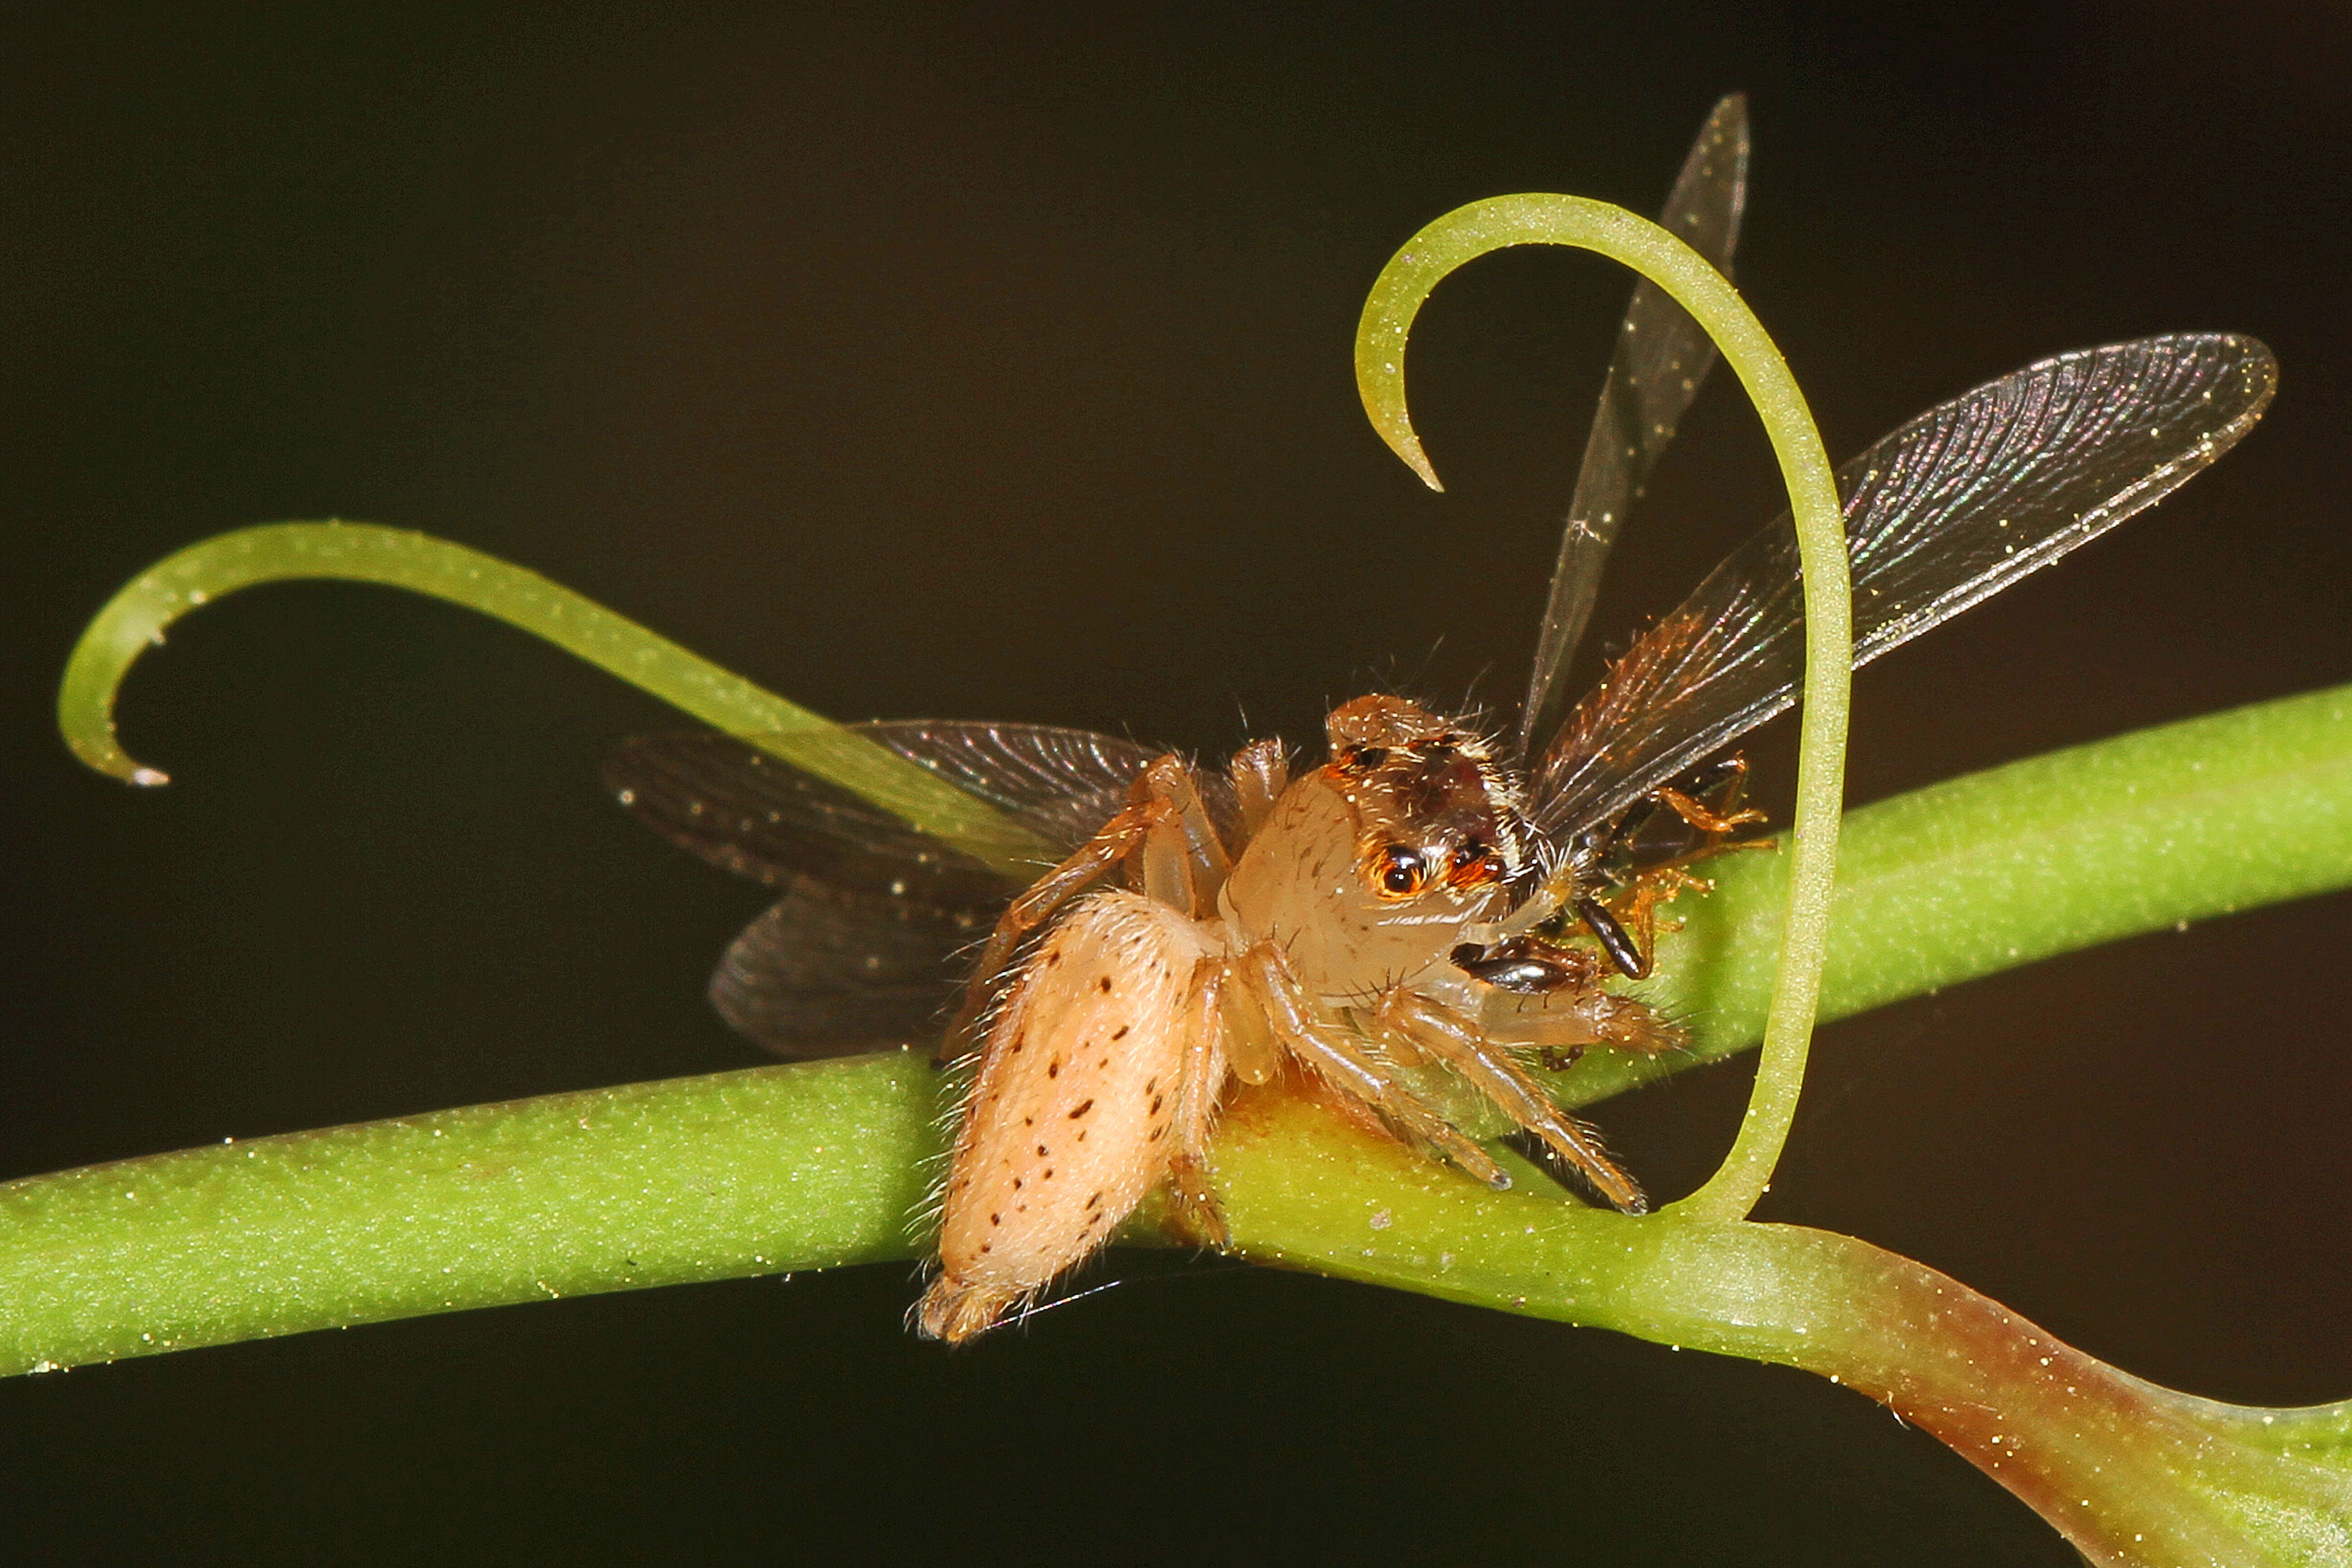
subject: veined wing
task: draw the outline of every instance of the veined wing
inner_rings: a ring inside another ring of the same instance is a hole
[[[608,756],[603,776],[617,797],[659,835],[719,867],[775,888],[806,876],[837,887],[954,910],[997,908],[1018,888],[1014,879],[855,795],[823,781],[746,742],[708,731],[631,737]],[[1129,785],[1159,752],[1116,737],[1049,726],[960,721],[885,721],[846,727],[853,736],[886,746],[999,809],[1037,841],[1041,870],[1081,842],[1124,805]],[[803,751],[824,739],[795,736]]]
[[[711,975],[708,994],[713,1007],[732,1028],[780,1057],[807,1058],[848,1054],[929,1039],[936,1035],[971,943],[985,933],[991,917],[976,910],[946,910],[909,899],[863,893],[803,878],[738,934]]]
[[[1605,559],[1627,512],[1717,357],[1713,342],[1686,311],[1646,279],[1633,290],[1595,413],[1555,567],[1518,736],[1520,754],[1532,760],[1538,738],[1551,733],[1562,718],[1569,694],[1561,680],[1586,629]],[[1734,94],[1718,102],[1694,142],[1661,216],[1661,223],[1729,277],[1745,198],[1749,142],[1745,95]]]
[[[918,1040],[935,1031],[965,949],[987,930],[1019,883],[882,809],[740,740],[708,731],[631,737],[607,758],[604,778],[620,800],[661,836],[719,867],[786,891],[731,942],[709,981],[709,998],[729,1026],[777,1055],[802,1058],[844,1054]],[[1081,731],[1020,724],[911,721],[848,726],[996,807],[1035,840],[1048,863],[1076,847],[1124,805],[1130,783],[1159,752],[1133,742]]]
[[[2257,421],[2275,388],[2276,363],[2265,346],[2248,336],[2179,333],[2064,354],[2038,363],[1931,410],[1882,440],[1839,472],[1852,564],[1856,665],[1867,662],[2091,540],[2158,500],[2221,456]],[[1650,628],[1581,702],[1546,752],[1531,790],[1534,821],[1549,837],[1612,819],[1656,787],[1795,702],[1802,665],[1801,585],[1792,528],[1785,512],[1715,570],[1682,605]]]

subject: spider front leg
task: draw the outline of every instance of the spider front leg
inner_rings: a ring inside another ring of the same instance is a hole
[[[1253,838],[1270,818],[1276,805],[1289,784],[1289,770],[1284,747],[1278,740],[1252,742],[1232,759],[1227,771],[1240,811],[1244,841]]]
[[[1249,1001],[1262,1012],[1275,1039],[1323,1084],[1370,1107],[1387,1123],[1412,1139],[1434,1148],[1461,1169],[1496,1190],[1507,1190],[1511,1178],[1485,1151],[1417,1096],[1350,1026],[1334,1017],[1299,985],[1275,942],[1263,942],[1232,960],[1232,978],[1245,988]]]
[[[1491,1037],[1472,1019],[1403,985],[1390,988],[1370,1017],[1374,1028],[1384,1037],[1402,1041],[1455,1069],[1517,1124],[1533,1134],[1620,1212],[1634,1215],[1648,1213],[1648,1203],[1637,1182],[1607,1154],[1593,1129],[1564,1113],[1506,1044]]]

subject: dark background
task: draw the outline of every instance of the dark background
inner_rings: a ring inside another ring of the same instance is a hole
[[[1520,189],[1574,190],[1654,210],[1710,101],[1747,89],[1758,140],[1742,280],[1843,455],[1926,405],[2051,351],[2177,328],[2257,332],[2285,365],[2275,411],[2242,449],[2162,509],[1871,671],[1859,685],[1852,796],[1857,802],[2068,742],[2347,679],[2347,24],[2320,5],[1425,6],[1282,9],[733,11],[70,8],[16,12],[0,41],[1,763],[14,931],[0,974],[0,1176],[351,1120],[751,1063],[699,1001],[709,963],[761,896],[665,847],[599,795],[594,764],[613,736],[672,721],[652,702],[499,626],[384,590],[306,584],[244,595],[186,622],[127,686],[125,739],[178,782],[138,794],[78,769],[52,733],[55,679],[78,628],[123,579],[180,544],[248,521],[339,515],[428,529],[539,569],[828,714],[993,717],[1084,724],[1218,753],[1252,731],[1310,739],[1325,703],[1374,685],[1508,705],[1521,683],[1570,467],[1628,282],[1590,257],[1517,252],[1446,285],[1415,338],[1415,408],[1452,492],[1431,497],[1370,436],[1349,378],[1350,331],[1374,271],[1414,227],[1463,201]],[[192,1353],[0,1385],[0,1562],[1165,1560],[2065,1564],[2073,1554],[1987,1479],[1872,1405],[1802,1375],[1299,1277],[1143,1259],[1129,1285],[954,1355],[904,1334],[900,1268],[572,1300]],[[2298,1404],[2349,1394],[2346,971],[2352,905],[2343,895],[2049,963],[1828,1028],[1770,1215],[1848,1230],[1938,1265],[2137,1373],[2223,1398]],[[1718,377],[1614,563],[1596,626],[1616,636],[1664,607],[1780,502],[1753,417]],[[1602,1108],[1614,1144],[1662,1190],[1692,1185],[1727,1140],[1747,1074],[1736,1067]],[[1753,753],[1784,791],[1790,745],[1776,731]]]

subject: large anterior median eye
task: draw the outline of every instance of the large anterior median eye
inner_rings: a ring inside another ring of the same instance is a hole
[[[1368,878],[1376,892],[1384,899],[1402,900],[1411,898],[1423,889],[1429,877],[1426,863],[1418,851],[1405,845],[1390,845],[1372,858],[1366,868]]]

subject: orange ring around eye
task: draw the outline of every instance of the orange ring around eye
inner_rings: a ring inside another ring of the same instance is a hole
[[[1412,898],[1422,891],[1428,880],[1428,868],[1421,853],[1405,845],[1389,845],[1366,863],[1365,875],[1375,893],[1384,900],[1398,901]]]
[[[1456,857],[1446,877],[1449,885],[1460,889],[1476,888],[1498,881],[1502,876],[1498,858],[1492,851],[1474,842]]]

